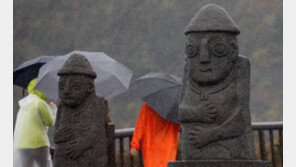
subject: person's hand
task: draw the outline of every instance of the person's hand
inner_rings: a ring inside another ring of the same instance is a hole
[[[138,151],[136,150],[137,149],[132,147],[130,150],[130,154],[133,156],[137,156]]]
[[[56,109],[56,104],[55,103],[51,101],[49,105],[52,109]]]

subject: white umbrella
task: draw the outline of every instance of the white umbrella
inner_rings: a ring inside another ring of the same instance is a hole
[[[89,61],[93,69],[96,73],[97,77],[95,80],[95,87],[97,96],[102,96],[106,99],[109,99],[128,90],[131,77],[132,77],[132,71],[128,68],[122,64],[106,55],[105,53],[101,52],[74,51],[62,56],[58,56],[53,60],[44,65],[42,68],[40,68],[35,88],[46,95],[51,99],[56,102],[58,101],[58,85],[59,77],[57,73],[69,57],[73,54],[80,54],[85,56]]]

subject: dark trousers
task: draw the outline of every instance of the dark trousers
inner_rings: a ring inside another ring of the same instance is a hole
[[[48,160],[49,158],[49,148],[47,147],[40,147],[42,148],[30,149],[19,149],[20,154],[21,158],[21,162],[22,166],[20,167],[33,167],[34,161],[36,161],[37,166],[40,167],[49,167],[49,165],[50,165]]]

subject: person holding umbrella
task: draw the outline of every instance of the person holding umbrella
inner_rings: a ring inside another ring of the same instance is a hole
[[[139,149],[142,148],[143,161],[144,167],[166,167],[168,161],[174,161],[176,158],[178,142],[178,133],[182,127],[178,124],[164,119],[145,103],[144,103],[141,109],[135,128],[132,141],[130,142],[131,146],[130,155],[136,156]]]
[[[29,84],[27,88],[29,95],[19,101],[20,109],[17,116],[16,124],[14,134],[14,166],[21,167],[33,167],[35,162],[38,167],[50,167],[49,146],[49,140],[47,134],[47,127],[51,127],[54,123],[55,113],[56,108],[54,104],[48,105],[45,101],[47,97],[42,93],[34,89],[37,80],[35,77]]]
[[[168,161],[174,161],[176,158],[178,142],[178,133],[182,127],[177,122],[177,115],[178,97],[179,99],[178,93],[180,89],[181,82],[179,78],[169,75],[161,73],[149,73],[135,80],[137,81],[131,86],[145,102],[142,106],[135,128],[132,140],[130,143],[131,147],[130,154],[136,156],[139,149],[142,148],[143,162],[144,167],[166,167]]]
[[[13,71],[13,85],[19,86],[19,87],[23,88],[22,98],[23,97],[24,97],[25,92],[24,92],[28,85],[30,81],[37,77],[39,72],[39,70],[43,65],[52,60],[56,57],[54,56],[42,56],[35,58],[36,59],[29,60],[23,63],[19,66]]]

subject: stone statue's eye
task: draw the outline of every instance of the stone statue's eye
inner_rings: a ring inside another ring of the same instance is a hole
[[[73,88],[77,90],[78,89],[80,89],[80,83],[78,82],[74,82],[73,84]]]
[[[219,54],[223,54],[224,53],[226,49],[225,45],[224,45],[220,43],[216,44],[214,47],[214,51]]]
[[[227,52],[227,48],[226,45],[225,45],[221,43],[217,43],[213,46],[212,51],[214,56],[218,57],[222,57],[226,56]]]
[[[197,53],[197,47],[195,45],[191,44],[186,44],[186,48],[185,49],[187,50],[185,50],[188,57],[191,58],[195,57]]]
[[[214,38],[209,39],[208,44],[209,47],[213,56],[218,57],[218,58],[223,57],[227,55],[228,50],[227,46],[225,42],[222,38],[216,37],[212,37]]]
[[[64,89],[65,84],[61,82],[59,82],[58,87],[59,85],[59,89],[62,89],[60,90]]]

